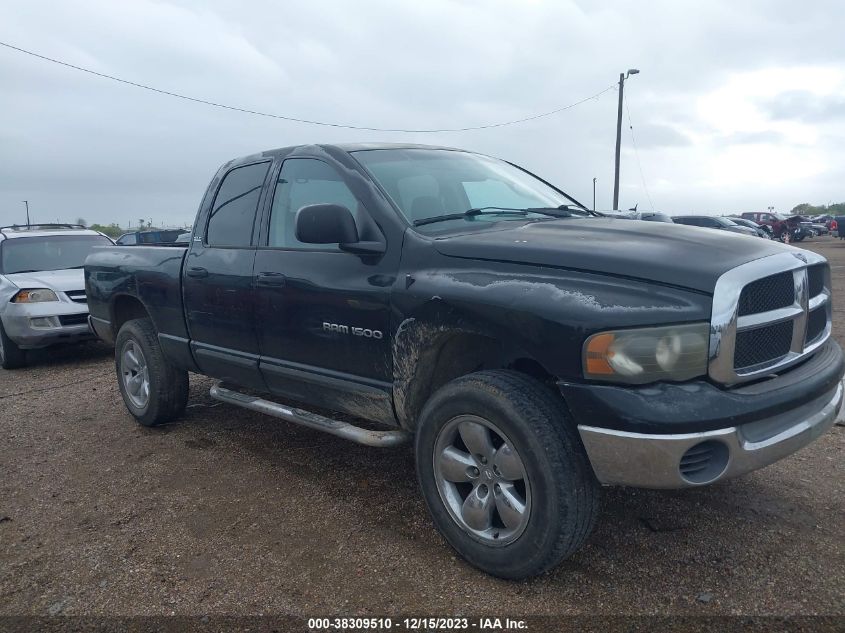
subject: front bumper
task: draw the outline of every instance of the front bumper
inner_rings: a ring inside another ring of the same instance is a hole
[[[46,302],[38,304],[8,304],[1,318],[7,336],[22,349],[37,349],[60,343],[71,343],[95,338],[89,327],[87,306],[70,302]]]
[[[719,480],[737,476],[761,468],[789,455],[815,440],[833,425],[843,401],[843,388],[840,383],[835,390],[796,409],[773,417],[742,425],[706,432],[662,435],[634,433],[582,425],[578,429],[595,473],[600,483],[608,485],[623,485],[646,488],[679,488],[709,484]]]
[[[601,483],[651,488],[675,488],[705,484],[754,470],[784,457],[814,440],[833,424],[843,400],[842,376],[845,371],[845,356],[837,343],[831,339],[806,361],[770,378],[725,389],[703,380],[679,384],[661,383],[639,387],[559,382],[560,390],[575,420],[596,475]]]

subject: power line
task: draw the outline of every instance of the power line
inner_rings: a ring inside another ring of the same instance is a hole
[[[550,111],[518,119],[490,124],[456,128],[424,129],[385,128],[344,124],[306,119],[283,115],[269,113],[223,104],[162,89],[99,72],[56,59],[0,41],[0,46],[49,62],[106,79],[169,96],[210,106],[243,113],[301,123],[329,127],[378,132],[419,133],[437,133],[470,131],[502,127],[517,124],[550,116],[575,107],[588,101],[595,99],[615,88],[615,84],[607,87],[593,95],[570,104]]]
[[[654,212],[654,206],[647,186],[639,156],[638,150],[631,120],[630,111],[626,100],[625,105],[629,126],[630,133],[636,159],[641,177],[642,184],[650,205],[651,211]]]

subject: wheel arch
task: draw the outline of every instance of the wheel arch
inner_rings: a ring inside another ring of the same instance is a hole
[[[499,335],[495,327],[450,313],[407,318],[399,326],[394,337],[393,350],[394,381],[393,386],[393,399],[397,419],[402,427],[411,430],[416,427],[417,417],[424,404],[435,391],[453,379],[478,371],[492,369],[511,369],[535,378],[542,382],[552,384],[554,380],[553,374],[517,342]]]
[[[127,321],[140,318],[152,318],[149,311],[140,299],[133,295],[127,294],[118,294],[111,301],[109,310],[113,336],[115,339],[120,329]]]

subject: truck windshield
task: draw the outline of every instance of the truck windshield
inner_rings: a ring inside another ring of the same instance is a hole
[[[51,236],[12,238],[4,240],[0,249],[1,272],[5,275],[26,272],[37,272],[51,270],[61,270],[82,267],[87,256],[94,246],[103,246],[112,244],[108,238],[98,235],[57,235]]]
[[[573,214],[591,215],[561,193],[530,174],[506,162],[488,157],[461,151],[426,149],[355,150],[354,156],[372,175],[387,192],[408,221],[423,230],[432,225],[442,229],[440,221],[435,225],[436,218],[442,218],[442,225],[466,225],[466,223],[548,218],[558,214],[540,213],[540,209],[568,211],[558,215],[565,217]]]

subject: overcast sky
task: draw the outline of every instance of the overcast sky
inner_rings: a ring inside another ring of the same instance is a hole
[[[626,83],[625,94],[639,149],[642,178],[624,116],[620,205],[653,208],[673,212],[729,212],[845,200],[845,40],[842,36],[845,6],[839,1],[750,0],[577,2],[569,0],[249,1],[88,0],[60,2],[6,0],[0,27],[2,41],[84,67],[191,96],[272,113],[365,126],[430,128],[481,125],[546,112],[596,93],[617,81],[619,72],[634,66],[643,72]],[[598,178],[598,208],[611,207],[617,93],[613,91],[560,114],[509,127],[460,133],[418,134],[377,133],[303,125],[212,108],[90,76],[0,47],[0,225],[25,220],[22,200],[29,200],[33,221],[135,222],[141,217],[169,225],[190,223],[208,180],[220,164],[235,156],[289,144],[371,140],[449,144],[513,160],[555,183],[586,204],[592,204],[592,177]]]

